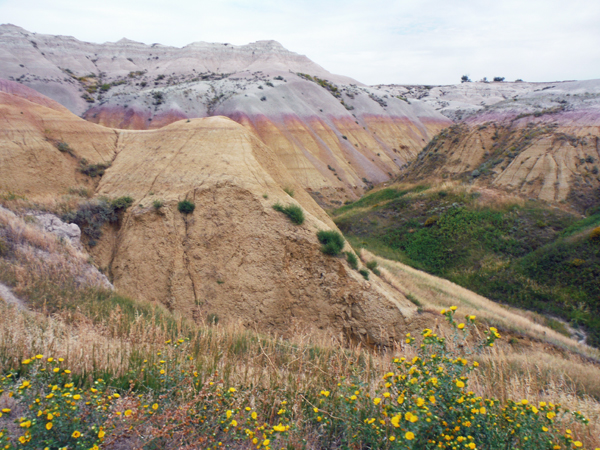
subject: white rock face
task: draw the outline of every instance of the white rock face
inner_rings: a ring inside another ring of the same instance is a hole
[[[490,112],[520,114],[533,112],[565,105],[565,109],[578,110],[591,107],[596,108],[600,103],[600,80],[595,80],[546,82],[540,83],[518,82],[468,82],[454,85],[438,86],[418,86],[384,85],[377,86],[380,90],[385,91],[392,95],[400,95],[410,99],[418,99],[455,121],[463,120],[478,114]]]
[[[40,225],[45,231],[50,232],[61,238],[68,240],[76,248],[80,249],[82,248],[80,240],[81,235],[81,231],[78,225],[73,223],[69,224],[64,222],[54,215],[46,213],[47,214],[36,214],[35,217]]]

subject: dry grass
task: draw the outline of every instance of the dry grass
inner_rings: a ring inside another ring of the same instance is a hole
[[[245,386],[251,393],[253,403],[271,406],[284,399],[295,405],[302,403],[302,393],[318,391],[334,385],[343,377],[354,379],[374,389],[382,374],[390,370],[395,356],[413,356],[416,350],[401,343],[380,353],[343,342],[337,337],[314,333],[309,329],[298,328],[285,340],[242,327],[238,322],[214,326],[195,323],[157,307],[125,299],[76,281],[76,275],[86,263],[82,255],[20,219],[0,211],[0,231],[16,243],[9,258],[0,259],[15,289],[37,311],[21,311],[12,306],[0,305],[0,371],[18,368],[20,361],[35,354],[66,358],[66,363],[82,383],[101,376],[117,387],[127,390],[129,386],[129,372],[138,369],[144,360],[155,361],[166,340],[189,337],[189,349],[201,378],[205,380],[217,373],[226,385]],[[591,421],[590,427],[573,429],[587,447],[600,447],[600,367],[573,353],[558,350],[555,345],[597,358],[597,353],[520,315],[518,311],[507,309],[447,281],[433,277],[398,263],[386,261],[363,252],[362,258],[377,260],[387,281],[401,291],[414,297],[427,309],[439,309],[456,303],[461,314],[474,313],[481,319],[523,336],[517,346],[503,342],[489,352],[471,355],[481,362],[480,370],[473,374],[469,384],[476,394],[501,400],[527,398],[532,402],[547,401],[559,402],[568,408],[582,411]],[[450,334],[443,321],[433,319],[431,327],[441,334]],[[32,296],[45,301],[32,301]]]
[[[501,305],[447,280],[436,277],[401,263],[378,257],[361,248],[360,256],[364,260],[376,260],[382,269],[382,278],[406,296],[413,298],[425,308],[435,311],[455,305],[472,314],[492,325],[515,334],[528,337],[548,343],[596,360],[600,362],[600,350],[577,342],[537,322],[535,315],[513,308]]]

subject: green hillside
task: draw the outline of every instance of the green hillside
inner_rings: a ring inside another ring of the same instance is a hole
[[[595,237],[593,229],[600,225],[600,210],[585,218],[538,202],[493,197],[483,198],[478,192],[455,188],[441,189],[420,185],[391,187],[368,194],[359,200],[333,211],[334,220],[350,241],[385,257],[398,260],[414,267],[445,278],[496,301],[533,310],[547,315],[561,317],[588,332],[588,343],[600,347],[600,236]]]

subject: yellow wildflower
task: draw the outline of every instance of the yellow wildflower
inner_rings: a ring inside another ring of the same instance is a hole
[[[76,439],[80,437],[81,435],[82,434],[78,431],[74,431],[72,434],[72,437]]]
[[[414,433],[409,431],[405,434],[405,438],[408,440],[413,440],[415,437]]]

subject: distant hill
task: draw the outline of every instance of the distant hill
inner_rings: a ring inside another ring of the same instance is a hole
[[[340,205],[346,199],[357,199],[367,187],[397,175],[404,164],[414,159],[425,144],[443,128],[451,124],[450,120],[427,105],[417,101],[409,102],[343,76],[332,74],[304,56],[288,51],[275,41],[261,41],[242,46],[226,44],[194,43],[182,48],[169,47],[158,44],[148,45],[123,39],[115,43],[95,44],[82,42],[72,37],[35,34],[13,25],[1,25],[0,30],[0,77],[26,85],[49,97],[90,121],[110,127],[126,129],[142,129],[159,128],[178,120],[220,115],[231,118],[252,131],[273,150],[295,179],[322,204]]]

